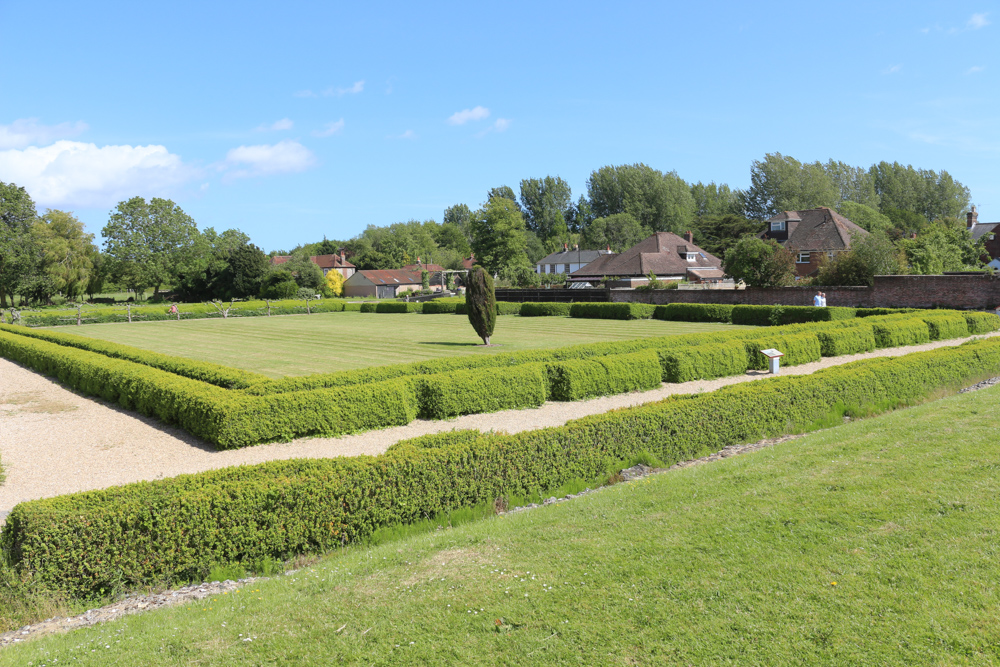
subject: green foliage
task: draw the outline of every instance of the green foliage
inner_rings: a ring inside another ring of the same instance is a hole
[[[952,314],[944,313],[933,313],[921,317],[928,327],[931,341],[944,340],[968,336],[969,334],[969,327],[966,319],[962,314],[956,313]]]
[[[534,232],[543,241],[568,238],[569,231],[565,219],[565,213],[572,203],[570,185],[560,177],[547,176],[543,178],[523,179],[520,183],[520,196],[527,230]]]
[[[636,303],[575,303],[571,305],[570,316],[578,318],[613,319],[623,320],[640,319],[648,319],[652,317],[656,307],[652,305]]]
[[[906,263],[902,254],[884,233],[878,232],[865,235],[855,234],[852,238],[850,251],[836,254],[833,259],[822,264],[813,284],[837,286],[843,285],[872,286],[876,275],[899,275],[906,272]]]
[[[911,319],[889,318],[872,318],[872,328],[877,348],[887,348],[923,344],[930,341],[929,329],[926,323],[921,319],[915,318]],[[996,327],[1000,329],[1000,321]]]
[[[765,220],[782,211],[804,210],[820,206],[834,207],[837,203],[839,196],[838,188],[821,163],[801,163],[793,158],[779,153],[765,154],[764,160],[753,162],[751,168],[751,187],[743,193],[744,215],[750,219]]]
[[[810,322],[817,322],[847,320],[854,319],[856,309],[847,307],[780,306],[758,305],[738,305],[730,307],[730,320],[734,324],[757,326],[783,325]]]
[[[420,302],[383,302],[376,303],[374,312],[379,313],[419,313],[424,311],[425,304]]]
[[[290,271],[283,268],[272,270],[262,278],[260,294],[261,298],[266,299],[289,299],[296,295],[299,288],[298,284],[295,280]]]
[[[551,385],[551,399],[559,401],[573,401],[596,396],[617,394],[654,388],[661,384],[662,371],[658,355],[653,349],[641,352],[623,355],[612,355],[590,359],[562,361],[548,364],[548,372]]]
[[[466,300],[467,314],[470,322],[479,337],[488,345],[495,328],[497,308],[495,294],[492,277],[486,272],[482,266],[476,265],[468,272],[466,280]]]
[[[785,353],[781,360],[782,365],[791,366],[817,361],[821,359],[822,355],[820,342],[816,334],[810,333],[784,335],[774,334],[748,338],[743,341],[747,357],[747,365],[748,369],[764,370],[768,368],[768,359],[759,351],[772,348]]]
[[[525,302],[520,304],[519,315],[529,317],[536,316],[570,316],[571,303],[539,303]]]
[[[894,226],[891,219],[881,213],[876,208],[852,201],[843,201],[837,208],[837,212],[870,233],[887,232]]]
[[[977,311],[965,311],[962,314],[966,320],[968,330],[970,334],[975,335],[987,333],[1000,330],[1000,317],[994,313],[981,312]]]
[[[420,417],[432,419],[442,419],[467,414],[474,414],[540,406],[545,402],[549,387],[544,364],[534,363],[506,368],[501,375],[489,368],[464,370],[421,376],[415,379],[421,407]]]
[[[490,275],[494,275],[509,267],[516,266],[530,266],[526,254],[525,225],[521,212],[514,201],[503,197],[494,197],[473,214],[470,225],[473,237],[472,248],[477,264],[481,265]]]
[[[873,351],[876,347],[876,341],[872,325],[860,324],[856,326],[837,328],[833,328],[815,334],[820,343],[822,357],[832,357]]]
[[[986,254],[982,239],[977,242],[973,241],[968,229],[963,225],[951,225],[940,223],[932,223],[914,238],[903,238],[899,243],[911,272],[916,274],[935,275],[947,271],[976,270],[981,266],[980,256]]]
[[[30,231],[37,217],[35,205],[25,189],[14,184],[0,181],[0,307],[6,307],[8,294],[11,298],[31,275],[35,268],[35,245]]]
[[[753,236],[745,236],[727,250],[723,262],[723,268],[726,274],[731,276],[737,281],[741,280],[754,287],[780,287],[792,284],[795,276],[794,259],[790,251],[773,239],[764,240]]]
[[[725,304],[695,304],[674,303],[656,307],[653,318],[668,321],[706,322],[716,322],[731,323],[733,306]]]
[[[726,251],[738,242],[743,237],[749,235],[754,236],[764,230],[764,225],[758,220],[751,220],[739,214],[729,214],[725,215],[701,215],[693,224],[694,238],[697,245],[708,252],[718,257],[724,257]]]
[[[605,472],[610,461],[628,460],[645,453],[667,465],[737,444],[797,431],[828,420],[838,403],[862,412],[908,405],[937,393],[1000,371],[1000,341],[988,340],[895,358],[866,360],[800,377],[785,377],[727,387],[707,394],[683,396],[569,422],[563,426],[508,435],[460,432],[396,444],[383,456],[281,461],[225,469],[17,504],[0,535],[0,544],[18,573],[30,573],[38,583],[81,597],[118,585],[131,586],[199,579],[217,563],[247,563],[266,559],[285,560],[303,553],[321,553],[351,542],[364,542],[379,529],[511,496],[527,496],[578,479],[591,479]]]
[[[691,225],[695,211],[695,202],[688,184],[674,172],[663,173],[644,164],[639,163],[630,165],[606,166],[591,173],[587,183],[588,193],[593,214],[597,219],[624,213],[632,216],[649,233],[663,231],[681,232]]]
[[[678,349],[666,350],[659,354],[663,371],[663,382],[678,383],[701,379],[711,379],[743,374],[748,369],[748,357],[744,346],[731,343],[707,343],[709,344],[687,346]]]
[[[93,258],[98,252],[93,243],[94,236],[84,232],[84,225],[72,213],[56,210],[48,210],[33,226],[32,233],[40,252],[40,271],[50,279],[48,283],[56,291],[75,297],[82,295],[90,280],[90,274],[94,266]]]
[[[583,242],[586,247],[596,249],[610,248],[613,252],[620,253],[636,245],[651,234],[650,230],[642,226],[634,216],[628,213],[618,213],[596,218],[585,227],[583,233]]]
[[[448,301],[437,299],[432,301],[424,302],[423,307],[421,312],[425,314],[433,314],[456,313],[457,309],[459,305],[464,305],[464,303],[459,301]]]

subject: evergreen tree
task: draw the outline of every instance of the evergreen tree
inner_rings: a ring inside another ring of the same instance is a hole
[[[483,340],[488,347],[495,327],[497,312],[493,279],[481,266],[476,265],[467,273],[466,284],[467,290],[466,301],[469,320],[475,331]]]

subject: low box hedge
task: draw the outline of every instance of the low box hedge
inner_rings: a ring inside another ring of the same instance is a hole
[[[935,313],[920,317],[928,326],[931,341],[954,339],[953,338],[965,337],[969,335],[969,329],[967,320],[961,313]]]
[[[458,306],[458,302],[452,302],[436,300],[432,301],[424,302],[422,312],[424,314],[454,314]]]
[[[816,336],[820,343],[822,357],[832,357],[869,352],[876,349],[876,342],[872,326],[859,325],[855,326],[831,329],[826,331],[816,332]]]
[[[413,380],[419,397],[421,418],[442,419],[467,414],[474,414],[541,406],[546,400],[550,386],[545,364],[533,363],[508,368],[500,375],[491,368],[464,370],[421,376]]]
[[[969,334],[976,335],[993,332],[1000,330],[1000,316],[990,312],[970,311],[966,311],[962,313],[966,321]]]
[[[862,412],[900,407],[1000,372],[1000,341],[993,339],[901,357],[865,360],[803,376],[788,376],[735,385],[704,394],[671,397],[666,400],[571,421],[563,426],[508,435],[461,432],[434,435],[393,445],[383,456],[279,461],[231,468],[22,503],[13,508],[0,535],[0,544],[18,575],[78,597],[132,586],[199,580],[216,564],[290,558],[303,553],[320,553],[367,537],[380,528],[511,495],[521,496],[554,488],[575,479],[592,479],[607,472],[608,465],[648,453],[668,464],[705,455],[726,446],[808,429],[852,409]]]
[[[376,304],[375,313],[417,313],[422,312],[423,304],[419,302],[387,302],[383,301]]]
[[[519,315],[521,306],[520,302],[506,302],[496,301],[497,315]],[[463,315],[467,315],[468,313],[465,302],[463,302],[456,305],[456,314]]]
[[[895,318],[873,318],[872,326],[877,348],[888,348],[913,345],[924,344],[930,341],[929,329],[926,322],[918,318],[905,319]]]
[[[734,305],[722,304],[698,304],[674,303],[655,307],[653,318],[668,321],[707,322],[731,323]]]
[[[785,366],[793,366],[820,360],[822,355],[820,342],[815,334],[807,333],[798,334],[761,336],[751,337],[743,341],[747,357],[747,369],[764,370],[768,368],[768,359],[760,352],[764,349],[776,349],[784,354],[780,363]]]
[[[627,302],[619,303],[599,303],[571,303],[570,316],[577,318],[609,319],[626,320],[651,318],[656,309],[654,305]]]
[[[605,356],[589,359],[569,360],[547,364],[551,399],[559,401],[573,401],[598,396],[650,389],[660,386],[662,379],[661,363],[655,350],[649,350],[630,354]]]
[[[660,355],[664,382],[678,383],[699,379],[711,379],[743,374],[748,370],[748,357],[744,344],[730,343],[712,343],[662,351]]]
[[[856,309],[845,307],[782,306],[778,305],[738,305],[733,307],[731,318],[732,323],[755,326],[773,326],[812,322],[825,322],[854,319],[856,315]]]
[[[569,316],[572,303],[543,303],[525,302],[520,304],[519,314],[524,317],[545,316]]]

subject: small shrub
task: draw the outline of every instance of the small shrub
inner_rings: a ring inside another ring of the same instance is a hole
[[[727,323],[731,322],[733,306],[726,304],[698,304],[675,303],[655,307],[653,318],[670,321],[705,322],[720,322]]]
[[[520,304],[519,314],[526,317],[539,316],[569,316],[571,305],[570,303],[536,303],[526,302]]]

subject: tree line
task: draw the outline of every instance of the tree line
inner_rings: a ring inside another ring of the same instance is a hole
[[[14,293],[29,301],[44,302],[58,295],[74,298],[117,288],[142,292],[169,285],[180,297],[192,300],[292,296],[299,290],[335,294],[340,286],[328,283],[307,257],[344,251],[359,269],[394,269],[420,261],[458,270],[469,256],[506,283],[528,285],[538,280],[533,264],[564,245],[621,252],[656,231],[694,232],[696,244],[721,258],[743,238],[764,231],[763,221],[781,211],[829,206],[870,232],[891,249],[897,272],[934,273],[978,266],[982,248],[971,242],[961,216],[969,204],[969,190],[948,173],[883,161],[863,168],[836,161],[805,163],[774,152],[750,164],[750,185],[745,191],[722,184],[684,181],[675,171],[664,172],[644,164],[608,165],[591,172],[584,193],[574,200],[569,184],[558,175],[521,179],[517,193],[508,185],[491,188],[477,209],[461,203],[445,208],[441,222],[412,220],[384,226],[370,225],[353,239],[320,241],[269,254],[292,255],[291,262],[277,266],[240,230],[201,229],[178,205],[167,199],[133,197],[118,204],[101,233],[106,242],[102,251],[72,213],[51,209],[39,215],[27,191],[13,184],[0,183],[0,308]],[[828,272],[828,280],[857,280],[851,271]]]

